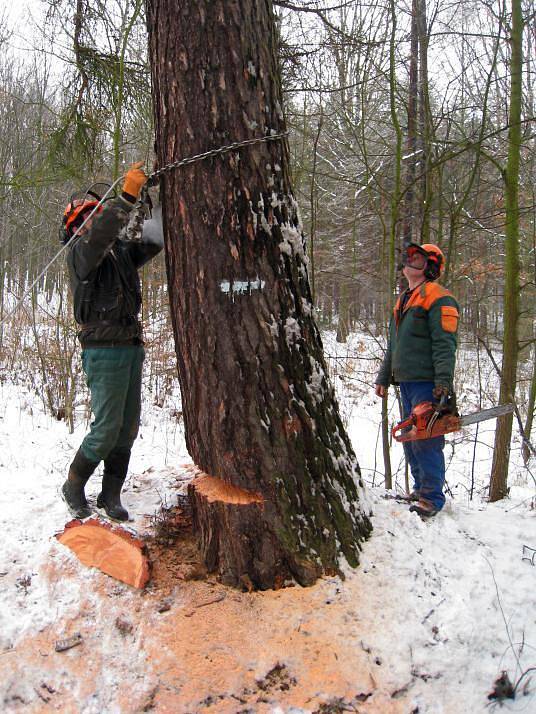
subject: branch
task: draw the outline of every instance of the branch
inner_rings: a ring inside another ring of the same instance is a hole
[[[273,4],[284,8],[299,12],[307,12],[317,14],[345,8],[350,6],[353,4],[353,0],[348,0],[340,4],[331,7],[317,8],[310,7],[307,5],[302,6],[289,2],[286,0],[273,0]]]
[[[335,10],[347,7],[353,3],[347,2],[327,8],[315,8],[307,6],[299,6],[287,0],[273,0],[273,4],[279,7],[297,12],[304,12],[316,15],[322,21],[325,26],[343,38],[348,42],[352,44],[357,44],[367,46],[378,46],[382,43],[370,43],[358,40],[336,26],[328,19],[324,13]]]

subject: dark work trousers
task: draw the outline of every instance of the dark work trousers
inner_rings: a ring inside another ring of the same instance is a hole
[[[437,510],[441,510],[445,502],[443,487],[445,479],[445,464],[443,451],[445,442],[444,436],[426,439],[403,443],[406,460],[408,461],[415,484],[415,489],[421,498],[427,501]],[[429,401],[435,401],[432,394],[434,382],[400,382],[400,389],[404,418],[408,417],[413,407],[422,402]]]
[[[129,452],[138,434],[141,409],[141,389],[142,369],[145,352],[143,346],[116,346],[101,348],[87,348],[82,351],[82,362],[91,396],[91,406],[94,417],[90,430],[81,444],[81,449],[86,458],[98,463],[112,452]]]

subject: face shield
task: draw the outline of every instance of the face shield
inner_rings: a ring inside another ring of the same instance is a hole
[[[403,260],[403,266],[413,268],[417,270],[422,270],[426,267],[428,259],[427,253],[419,246],[411,243],[407,248]]]

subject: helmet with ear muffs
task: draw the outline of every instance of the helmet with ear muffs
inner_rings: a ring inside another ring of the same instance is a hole
[[[62,243],[68,242],[74,234],[81,226],[90,213],[96,209],[99,214],[102,210],[102,198],[110,189],[109,184],[103,183],[94,183],[85,191],[81,191],[73,194],[70,199],[65,209],[59,231],[59,236]],[[113,196],[109,196],[107,200]]]
[[[432,280],[437,280],[440,276],[443,270],[445,262],[444,254],[438,246],[434,244],[424,244],[420,247],[427,253],[427,263],[424,274],[427,279]]]

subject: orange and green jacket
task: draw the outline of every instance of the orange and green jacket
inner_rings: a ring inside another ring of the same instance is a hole
[[[393,383],[413,381],[432,381],[437,386],[441,385],[452,389],[456,354],[459,313],[458,303],[450,292],[436,282],[427,281],[410,293],[402,312],[400,308],[407,291],[398,298],[390,323],[388,344],[384,359],[375,383],[386,387]]]

